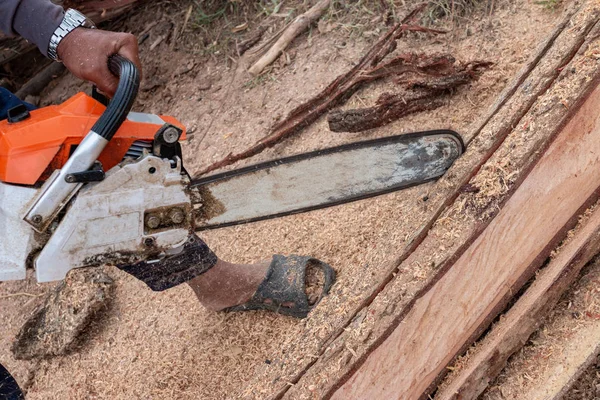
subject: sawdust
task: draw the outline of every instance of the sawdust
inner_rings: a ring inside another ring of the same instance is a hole
[[[11,350],[15,358],[24,360],[62,355],[66,354],[83,341],[83,333],[102,311],[106,310],[112,297],[113,279],[101,270],[95,269],[73,270],[65,280],[47,296],[43,304],[28,319],[22,327],[16,337]]]
[[[594,362],[577,381],[569,392],[562,398],[566,400],[581,400],[600,399],[600,356],[598,356]]]
[[[316,263],[311,261],[307,265],[305,274],[305,292],[307,296],[309,305],[313,305],[317,303],[320,299],[322,295],[322,289],[325,282],[325,275],[322,268]]]
[[[431,210],[426,199],[434,184],[428,184],[396,193],[325,210],[202,233],[202,237],[221,258],[234,262],[255,262],[276,253],[310,255],[329,263],[338,271],[338,279],[330,295],[324,298],[306,320],[299,321],[265,312],[223,314],[204,311],[186,285],[155,294],[129,275],[115,271],[116,288],[114,301],[101,330],[80,351],[37,363],[14,360],[6,350],[24,319],[23,312],[35,304],[36,298],[16,297],[3,300],[0,328],[0,360],[28,388],[27,399],[64,398],[202,398],[206,399],[261,398],[271,384],[286,383],[289,375],[307,360],[315,360],[322,343],[348,319],[348,313],[363,301],[366,293],[384,277],[399,250],[405,247]],[[141,46],[145,77],[165,76],[169,82],[141,93],[133,109],[176,116],[189,128],[189,142],[184,147],[185,167],[192,173],[232,152],[249,147],[278,118],[319,91],[334,78],[351,67],[369,45],[386,27],[376,20],[362,32],[345,20],[325,35],[314,31],[298,39],[290,49],[291,64],[276,68],[254,81],[244,74],[242,61],[232,62],[171,49],[165,40],[152,51],[148,49],[158,36],[154,31]],[[543,39],[560,13],[526,1],[498,1],[492,17],[481,11],[456,25],[449,36],[432,40],[415,34],[400,42],[399,49],[452,53],[461,60],[488,59],[496,62],[495,68],[464,90],[458,90],[452,102],[432,112],[413,115],[383,128],[359,134],[330,135],[322,118],[299,136],[247,162],[251,163],[364,139],[435,128],[452,128],[468,136],[470,124],[493,102],[500,91],[535,49],[530,45]],[[164,12],[168,19],[183,15],[190,3],[183,2],[174,9],[159,4],[142,7],[124,23],[123,29],[138,32]],[[45,93],[41,104],[59,103],[78,91],[90,87],[66,76]],[[434,247],[429,265],[413,265],[401,272],[408,282],[424,277],[433,264],[437,268],[444,261]],[[355,95],[345,107],[357,108],[373,102],[390,87],[376,85]],[[17,292],[38,293],[51,287],[27,281],[0,285],[0,295]],[[359,340],[367,341],[369,333],[362,330],[360,322],[370,316],[359,314],[348,327]],[[452,28],[453,22],[442,20],[433,27]],[[174,76],[180,66],[195,64],[194,68]],[[190,34],[181,38],[187,43],[202,39]],[[397,6],[394,12],[400,15],[413,6]],[[327,357],[343,349],[332,348],[323,353]],[[448,238],[459,237],[460,232],[447,231]],[[350,359],[345,358],[331,368],[339,368]],[[300,7],[300,3],[285,3],[285,7]],[[460,213],[446,218],[462,219]],[[199,87],[211,82],[208,91]]]
[[[226,212],[226,208],[222,202],[212,195],[208,187],[203,186],[197,189],[200,194],[202,204],[201,208],[197,211],[196,215],[199,220],[204,222],[209,220]]]

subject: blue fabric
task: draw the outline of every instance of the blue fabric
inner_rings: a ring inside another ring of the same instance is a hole
[[[37,107],[29,103],[25,102],[21,100],[7,89],[0,87],[0,121],[8,118],[7,114],[10,109],[23,103],[29,111],[35,110]]]
[[[8,371],[0,364],[0,399],[5,400],[24,400],[23,394],[17,383]]]

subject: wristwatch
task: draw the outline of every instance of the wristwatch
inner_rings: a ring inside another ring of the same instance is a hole
[[[76,28],[81,27],[93,29],[96,27],[93,22],[83,14],[73,9],[68,9],[65,13],[62,21],[51,37],[47,53],[49,58],[55,61],[59,62],[61,61],[58,55],[57,50],[61,40]]]

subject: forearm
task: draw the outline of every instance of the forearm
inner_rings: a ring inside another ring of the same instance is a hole
[[[48,46],[50,38],[62,20],[64,12],[62,7],[54,4],[49,0],[0,0],[0,30],[9,36],[19,35],[37,45],[42,54],[47,55]]]

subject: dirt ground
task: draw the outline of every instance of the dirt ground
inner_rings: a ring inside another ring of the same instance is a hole
[[[392,194],[320,211],[203,233],[203,238],[222,259],[234,262],[252,262],[271,257],[273,253],[311,255],[330,263],[338,273],[338,280],[330,294],[305,321],[261,312],[237,314],[212,313],[202,308],[186,284],[159,294],[150,291],[144,284],[112,268],[104,268],[116,282],[114,298],[102,321],[92,326],[83,345],[69,355],[39,361],[16,361],[8,351],[20,327],[53,284],[36,284],[32,276],[26,281],[0,283],[0,362],[13,373],[31,399],[68,398],[170,398],[235,399],[248,392],[247,387],[278,379],[271,367],[284,357],[293,360],[314,357],[319,342],[343,322],[350,309],[363,300],[368,288],[379,282],[385,265],[389,264],[418,227],[423,205],[417,201],[426,195],[431,186],[427,184]],[[280,27],[290,11],[296,14],[307,7],[300,2],[284,2],[276,11],[270,6],[279,2],[260,2],[272,8],[225,20],[221,18],[212,25],[191,24],[173,41],[167,34],[185,16],[192,2],[154,2],[129,14],[115,28],[139,34],[158,21],[140,47],[145,77],[134,110],[174,115],[189,128],[190,138],[184,148],[186,168],[192,173],[228,154],[248,147],[267,132],[269,126],[299,104],[315,95],[336,77],[350,68],[385,30],[379,2],[337,2],[316,28],[298,38],[288,52],[287,65],[279,61],[272,70],[254,79],[245,72],[246,65],[223,42],[240,39],[268,17]],[[293,138],[251,159],[246,164],[344,143],[412,131],[450,127],[470,139],[470,124],[482,114],[550,31],[567,3],[502,0],[476,3],[468,14],[426,18],[421,22],[450,31],[444,36],[413,34],[400,41],[396,52],[450,52],[460,61],[483,60],[495,62],[494,67],[473,84],[458,90],[442,108],[403,119],[380,129],[356,134],[331,133],[324,117]],[[43,105],[60,102],[90,86],[67,75],[53,83],[40,100]],[[345,107],[354,108],[372,104],[381,92],[395,89],[379,83],[355,94]],[[417,3],[398,2],[390,8],[400,18]],[[247,20],[249,29],[232,35],[230,30]],[[298,344],[297,337],[310,338]]]

